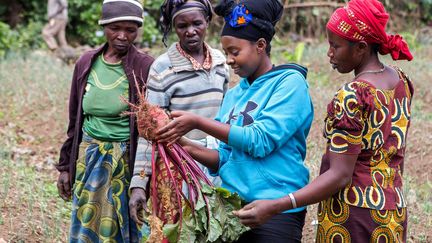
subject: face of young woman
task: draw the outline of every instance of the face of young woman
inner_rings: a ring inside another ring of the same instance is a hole
[[[135,39],[137,37],[138,25],[137,23],[130,21],[120,21],[105,25],[104,28],[105,35],[108,43],[109,49],[119,54],[125,54],[128,50],[128,49]]]
[[[186,52],[190,54],[198,52],[202,50],[208,24],[207,19],[201,11],[191,11],[193,12],[188,12],[178,15],[174,20],[174,28],[179,40],[181,46]]]
[[[355,51],[355,45],[357,44],[352,44],[348,41],[340,37],[327,29],[327,35],[329,46],[328,50],[327,55],[331,64],[334,69],[341,73],[348,73],[355,69],[358,64],[358,57]]]
[[[241,77],[246,78],[253,77],[259,66],[259,57],[256,44],[246,40],[230,36],[222,36],[221,39],[222,46],[225,53],[226,54],[227,64],[231,66],[235,73]]]

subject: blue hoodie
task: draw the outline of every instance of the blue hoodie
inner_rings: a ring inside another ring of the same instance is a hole
[[[307,82],[305,78],[307,70],[299,65],[290,64],[276,67],[258,78],[250,85],[247,79],[241,79],[239,84],[227,92],[216,120],[231,125],[228,138],[228,144],[221,142],[218,149],[220,161],[218,170],[213,174],[221,176],[223,182],[222,187],[237,193],[248,202],[260,199],[273,199],[280,198],[305,186],[309,180],[309,172],[304,163],[306,152],[306,139],[310,129],[313,118],[313,108]],[[305,208],[297,208],[286,212],[298,212]]]

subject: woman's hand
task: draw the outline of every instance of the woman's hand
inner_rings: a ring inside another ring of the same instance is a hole
[[[194,114],[190,112],[180,111],[171,111],[171,117],[174,118],[170,123],[156,131],[156,141],[168,143],[168,145],[172,145],[184,135],[190,131],[196,128],[198,124],[199,116]]]
[[[147,206],[146,203],[147,203],[146,196],[144,189],[140,188],[133,188],[131,192],[131,194],[129,202],[129,210],[130,216],[138,225],[142,225],[144,222],[142,218],[139,214],[140,211],[143,210],[147,212],[148,212]]]
[[[69,177],[69,173],[68,171],[64,171],[60,173],[58,178],[57,183],[58,192],[61,198],[66,201],[70,201],[72,196],[72,191],[70,185]]]
[[[274,200],[256,200],[237,211],[233,211],[233,214],[239,217],[241,223],[252,228],[257,227],[267,222],[270,218],[279,213]]]

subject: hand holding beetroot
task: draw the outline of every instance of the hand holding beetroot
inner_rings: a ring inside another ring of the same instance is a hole
[[[156,141],[163,143],[168,143],[168,145],[171,145],[178,141],[184,135],[197,127],[200,116],[194,114],[194,113],[182,111],[174,111],[170,113],[173,120],[158,130],[156,132]]]

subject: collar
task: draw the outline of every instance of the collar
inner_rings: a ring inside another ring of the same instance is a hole
[[[185,50],[183,50],[180,44],[181,43],[176,43],[176,47],[179,53],[183,56],[187,58],[191,63],[194,70],[196,71],[200,69],[204,69],[208,72],[211,68],[212,61],[209,50],[207,44],[204,43],[204,47],[203,49],[205,57],[204,61],[202,65],[192,56],[188,54]]]
[[[177,72],[184,71],[196,71],[193,66],[192,62],[188,58],[181,54],[177,48],[177,43],[173,43],[170,47],[167,52],[169,58],[172,66],[173,71]],[[211,63],[210,68],[214,68],[216,66],[225,64],[226,60],[225,58],[220,51],[217,50],[212,48],[206,43],[205,44],[206,48],[208,53],[209,53],[211,59]]]
[[[86,53],[82,56],[84,69],[80,72],[80,76],[78,76],[79,79],[83,78],[83,76],[87,74],[91,68],[97,57],[105,52],[108,47],[108,43],[106,43],[96,49],[91,50]],[[138,51],[135,47],[134,45],[131,45],[128,50],[127,54],[125,56],[121,58],[122,65],[126,74],[133,71],[132,70],[130,66],[130,63],[132,63],[134,58],[135,58]]]

